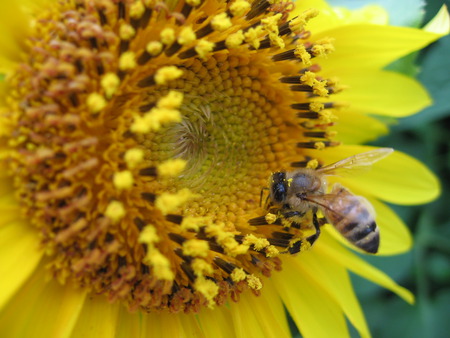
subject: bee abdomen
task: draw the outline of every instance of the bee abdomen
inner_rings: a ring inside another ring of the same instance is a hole
[[[353,227],[353,230],[348,232],[344,235],[347,239],[361,249],[369,253],[375,253],[378,251],[380,235],[379,237],[379,229],[374,221],[370,222],[370,223]]]

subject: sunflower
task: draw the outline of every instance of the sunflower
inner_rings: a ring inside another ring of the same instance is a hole
[[[431,103],[425,90],[413,79],[381,69],[397,58],[419,49],[443,35],[444,12],[425,31],[346,21],[321,1],[301,1],[296,5],[285,1],[157,0],[23,0],[1,5],[1,67],[6,77],[2,83],[1,146],[1,259],[0,328],[10,336],[62,337],[213,336],[290,336],[284,306],[304,336],[347,335],[346,317],[362,336],[370,335],[349,278],[350,270],[393,291],[411,303],[412,295],[351,251],[329,224],[313,247],[294,256],[286,254],[311,231],[310,219],[281,225],[277,220],[255,225],[248,221],[268,214],[259,196],[272,172],[328,164],[372,148],[354,145],[387,133],[386,126],[373,115],[396,117],[408,115]],[[438,180],[418,161],[397,152],[376,164],[370,173],[357,178],[332,178],[373,203],[381,233],[380,254],[397,254],[409,249],[412,241],[404,224],[382,201],[403,204],[424,203],[437,197]]]

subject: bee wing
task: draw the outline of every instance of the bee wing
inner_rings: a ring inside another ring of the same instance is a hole
[[[349,174],[349,173],[353,174],[358,171],[368,170],[372,164],[382,159],[387,156],[393,152],[393,148],[378,148],[370,151],[354,155],[329,165],[320,168],[316,171],[325,175]]]
[[[339,204],[344,202],[339,200],[340,195],[331,193],[329,194],[309,196],[303,199],[321,208],[325,215],[327,219],[329,214],[333,214],[339,218],[343,218],[346,216],[339,211],[342,210],[346,210]]]

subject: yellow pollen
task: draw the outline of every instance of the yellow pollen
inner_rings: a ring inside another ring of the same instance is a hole
[[[129,189],[133,186],[134,180],[133,176],[131,172],[127,170],[115,173],[113,179],[113,183],[116,188],[120,190],[125,189]]]
[[[143,261],[153,267],[153,272],[156,278],[163,280],[167,280],[172,281],[174,278],[174,274],[171,268],[170,262],[168,258],[162,254],[159,250],[151,246],[150,246],[146,255]]]
[[[136,32],[134,28],[130,25],[128,24],[122,23],[119,30],[119,35],[122,40],[129,40],[133,38],[135,36]]]
[[[253,245],[253,246],[255,250],[260,251],[271,244],[269,242],[266,238],[259,238],[252,234],[248,234],[250,235],[246,235],[244,239],[243,244],[250,246]]]
[[[288,187],[290,187],[292,182],[293,182],[293,178],[290,178],[286,180],[288,184]]]
[[[175,40],[176,38],[174,29],[170,28],[166,28],[161,31],[160,36],[161,42],[166,45],[168,45],[172,44]]]
[[[285,47],[285,43],[283,39],[277,34],[279,33],[269,33],[269,38],[271,42],[271,45],[274,46],[278,47],[278,48],[282,49]]]
[[[128,168],[132,169],[134,168],[143,161],[144,157],[144,152],[142,149],[138,148],[133,148],[128,150],[127,150],[124,157],[125,161],[127,164]]]
[[[240,30],[235,33],[228,35],[225,41],[226,46],[229,48],[236,48],[240,46],[243,42],[245,38],[242,30]]]
[[[177,40],[180,45],[187,45],[195,41],[196,40],[196,36],[195,33],[191,27],[184,27],[180,32]]]
[[[200,226],[210,224],[211,222],[209,218],[205,217],[200,217],[186,216],[188,217],[184,217],[180,226],[182,230],[192,230],[196,232],[198,232],[200,228]]]
[[[315,9],[308,9],[303,12],[295,18],[290,21],[289,25],[290,29],[294,32],[300,32],[304,30],[304,26],[306,25],[309,20],[315,17],[320,13],[319,10]]]
[[[329,111],[322,111],[320,114],[319,118],[320,122],[324,124],[331,123],[339,119],[331,112]]]
[[[179,108],[183,102],[183,98],[184,96],[182,92],[172,90],[165,96],[159,99],[157,103],[157,107],[160,108],[172,109]]]
[[[130,17],[134,19],[138,19],[141,18],[144,13],[145,9],[145,7],[142,3],[141,1],[137,1],[131,5],[130,8]]]
[[[175,193],[165,192],[158,196],[155,202],[155,206],[165,215],[177,210],[181,206],[191,199],[198,197],[199,196],[193,193],[188,189],[184,188]]]
[[[281,12],[277,14],[269,17],[267,17],[261,20],[261,24],[262,24],[265,30],[269,32],[278,31],[278,22],[282,16]]]
[[[248,286],[252,289],[256,290],[260,290],[262,288],[262,284],[261,280],[257,277],[251,274],[252,275],[248,275],[246,279],[247,281]]]
[[[178,158],[174,158],[176,159],[170,159],[158,165],[158,175],[162,176],[163,177],[177,177],[185,168],[187,163],[185,160]]]
[[[149,129],[155,131],[159,130],[163,124],[174,123],[181,122],[182,118],[180,111],[175,109],[157,108],[153,108],[150,112],[144,115],[144,122]]]
[[[160,54],[163,48],[163,44],[161,42],[157,41],[150,41],[146,46],[146,50],[150,55],[155,56]]]
[[[268,213],[265,215],[265,219],[268,223],[269,224],[273,224],[277,219],[277,215],[272,213]]]
[[[319,164],[317,160],[315,159],[313,159],[309,161],[308,162],[306,166],[306,168],[312,169],[316,169],[317,168]]]
[[[186,241],[182,244],[183,252],[184,255],[196,257],[207,257],[208,255],[209,245],[207,241],[203,240],[193,239],[191,239]]]
[[[314,148],[318,150],[322,150],[325,149],[325,144],[322,142],[315,142],[314,144]]]
[[[168,66],[160,68],[156,71],[155,78],[155,82],[160,85],[163,85],[170,81],[177,79],[183,75],[183,71],[178,68],[175,66]]]
[[[245,254],[249,251],[249,246],[245,244],[239,244],[234,238],[230,237],[225,240],[221,241],[220,243],[224,248],[226,253],[232,257]]]
[[[269,245],[269,246],[265,248],[265,252],[267,257],[275,257],[279,255],[280,253],[280,252],[275,246],[271,245]]]
[[[245,272],[242,268],[235,268],[230,275],[232,281],[237,282],[244,280],[247,278],[247,274]]]
[[[324,108],[324,104],[320,102],[311,102],[309,105],[310,110],[314,112],[321,112]]]
[[[214,271],[212,265],[205,261],[206,260],[196,258],[192,260],[191,265],[192,268],[196,276],[202,276],[206,274],[212,274]]]
[[[208,302],[209,307],[212,307],[214,304],[214,300],[213,302],[214,297],[218,294],[219,288],[217,284],[210,280],[208,280],[203,277],[198,277],[195,282],[194,284],[194,288],[204,296]]]
[[[87,104],[89,111],[93,113],[97,113],[104,109],[105,108],[107,103],[105,99],[101,94],[97,93],[91,93],[87,98]]]
[[[263,28],[260,24],[259,26],[250,28],[247,32],[244,33],[245,39],[246,42],[250,44],[253,48],[258,49],[260,46],[260,38],[264,33]]]
[[[230,5],[229,9],[232,15],[235,16],[241,16],[245,14],[249,9],[250,7],[250,3],[245,0],[236,0],[235,2]]]
[[[301,77],[301,81],[309,86],[313,88],[313,93],[320,96],[326,96],[328,95],[328,91],[326,88],[327,84],[328,84],[326,80],[317,80],[316,76],[317,75],[312,72],[308,71]]]
[[[210,53],[213,49],[215,45],[213,42],[210,42],[206,40],[200,39],[202,40],[199,40],[195,48],[195,50],[199,56],[200,58],[204,59],[208,53]]]
[[[327,88],[326,88],[328,84],[326,80],[321,80],[323,81],[318,81],[314,83],[313,88],[313,93],[319,96],[325,97],[328,96],[329,92]]]
[[[122,203],[118,201],[114,200],[109,203],[105,211],[105,216],[109,218],[114,223],[115,223],[122,219],[125,215],[126,214],[125,209]]]
[[[145,117],[143,117],[139,115],[135,115],[134,118],[133,122],[130,127],[130,130],[134,133],[141,134],[145,134],[150,132],[151,128],[150,124],[146,121]]]
[[[318,56],[325,56],[335,50],[333,43],[334,39],[330,38],[326,38],[316,41],[316,42],[312,48],[312,51],[313,55]]]
[[[138,238],[139,243],[152,244],[160,241],[160,237],[158,236],[157,231],[155,227],[151,225],[146,225],[142,230],[139,235],[139,240]]]
[[[101,81],[101,85],[105,93],[105,95],[109,100],[118,88],[120,84],[120,80],[118,76],[114,73],[107,73],[102,77]]]
[[[337,135],[337,131],[327,131],[326,133],[326,137],[329,138],[335,138]]]
[[[233,257],[238,255],[245,254],[249,250],[249,246],[244,244],[240,244],[234,239],[234,235],[225,229],[224,224],[210,224],[205,227],[205,232],[209,235],[215,237],[217,242],[222,246],[227,254]]]
[[[216,31],[218,31],[220,32],[225,30],[231,27],[232,25],[230,18],[228,17],[226,13],[221,13],[212,18],[211,23],[212,28]]]
[[[119,69],[123,71],[134,69],[136,66],[135,53],[130,51],[126,52],[125,52],[120,56],[119,61]]]
[[[295,56],[299,58],[304,65],[311,65],[311,56],[306,49],[304,45],[305,44],[298,44],[294,52]]]

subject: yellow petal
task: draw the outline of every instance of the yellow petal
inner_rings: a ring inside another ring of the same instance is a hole
[[[339,81],[349,87],[337,96],[338,100],[349,104],[352,110],[363,113],[391,116],[392,117],[403,117],[416,113],[428,106],[432,103],[430,96],[421,84],[414,79],[398,73],[382,70],[363,70],[358,68],[351,70],[333,72],[339,77]]]
[[[230,302],[230,310],[235,330],[233,337],[286,337],[290,337],[290,333],[285,319],[283,307],[274,287],[269,283],[265,283],[266,287],[263,288],[261,297],[257,297],[249,292],[245,292],[240,295],[240,300],[238,303]]]
[[[285,305],[300,331],[303,336],[310,337],[344,337],[349,336],[348,330],[342,310],[322,283],[316,283],[311,273],[300,264],[295,264],[292,257],[284,260],[284,266],[282,271],[278,273],[274,273],[271,278]],[[334,279],[333,275],[327,278]],[[302,259],[302,253],[298,259]]]
[[[179,336],[188,338],[193,337],[203,337],[205,336],[200,326],[196,315],[190,314],[179,314],[181,324],[182,332],[183,333]],[[169,318],[174,316],[169,314],[168,314]]]
[[[424,28],[424,30],[438,34],[445,35],[450,33],[450,19],[447,6],[443,5],[438,13]]]
[[[335,40],[334,42],[335,50],[329,58],[325,59],[321,59],[320,64],[324,69],[334,67],[341,71],[355,69],[365,69],[369,68],[378,69],[382,68],[399,58],[424,47],[437,39],[442,35],[414,28],[387,26],[364,24],[356,24],[337,27],[330,31],[322,32],[313,36],[317,40],[331,35]]]
[[[201,321],[199,320],[202,315],[177,313],[179,314],[155,313],[144,313],[139,311],[131,313],[123,306],[119,306],[119,311],[116,324],[115,338],[119,338],[140,337],[144,338],[151,337],[183,337],[187,338],[194,337],[230,337],[230,335],[223,335],[224,332],[228,332],[229,320],[223,321],[220,326],[215,326],[213,331],[211,331],[212,335],[207,335]],[[215,310],[211,313],[216,314]]]
[[[6,59],[4,62],[6,63],[10,60],[18,60],[20,47],[19,44],[23,42],[30,25],[29,19],[25,14],[18,1],[0,1],[0,47],[2,58],[1,60]],[[0,65],[3,64],[0,60]]]
[[[201,326],[199,319],[202,315],[190,314],[168,314],[144,313],[139,311],[131,313],[123,306],[119,306],[119,312],[117,317],[115,337],[118,338],[140,337],[144,338],[151,337],[209,337]],[[229,321],[225,321],[221,323],[224,326],[215,326],[213,332],[215,337],[221,337],[222,332],[226,332],[227,324],[229,327]],[[216,330],[220,327],[221,331]],[[229,335],[222,337],[229,337]]]
[[[232,322],[231,314],[228,307],[223,306],[213,309],[204,309],[198,314],[198,319],[203,330],[205,337],[209,337],[226,338],[234,336],[234,326],[231,324]]]
[[[389,21],[389,14],[386,9],[381,6],[377,5],[365,5],[364,7],[357,9],[350,9],[342,7],[334,7],[333,9],[334,11],[341,21],[341,24],[354,24],[359,23],[372,24],[387,25]]]
[[[29,225],[22,222],[10,222],[0,226],[0,272],[1,280],[0,303],[0,310],[26,281],[33,272],[41,259],[43,252],[38,250],[39,242],[38,236],[34,229],[30,229]]]
[[[0,224],[0,228],[18,220],[21,219],[21,212],[20,207],[17,202],[13,195],[9,192],[3,196],[0,187]]]
[[[430,202],[438,196],[440,192],[440,187],[439,182],[435,175],[425,166],[419,161],[399,151],[395,151],[394,153],[374,164],[371,170],[354,177],[329,177],[329,183],[338,181],[355,193],[361,194],[365,196],[371,196],[394,204],[411,205]],[[332,163],[355,154],[365,152],[376,148],[367,146],[356,146],[342,145],[338,149],[330,148],[324,150],[321,157],[327,159],[327,164]]]
[[[357,112],[352,109],[344,109],[341,111],[337,111],[336,114],[339,118],[336,125],[331,129],[337,131],[336,141],[337,140],[345,144],[359,144],[374,140],[379,137],[388,133],[388,129],[384,123],[374,118],[361,113]]]
[[[118,313],[117,321],[116,338],[141,337],[145,337],[144,332],[143,316],[140,312],[130,313],[123,305],[119,310],[119,315]]]
[[[333,299],[342,309],[352,324],[359,332],[362,337],[370,336],[369,330],[357,298],[354,293],[353,288],[347,270],[340,265],[330,261],[326,255],[321,250],[320,240],[314,249],[297,256],[294,260],[289,260],[283,265],[284,269],[289,269],[306,272],[314,284],[322,286],[331,299]]]
[[[295,1],[295,9],[290,13],[290,17],[295,17],[300,13],[308,9],[312,8],[320,10],[320,14],[308,22],[306,29],[311,31],[314,35],[320,32],[330,30],[342,23],[332,8],[326,1],[318,0],[304,0],[300,1]]]
[[[342,266],[366,279],[367,279],[388,289],[395,293],[407,302],[411,304],[414,302],[414,297],[410,291],[398,285],[388,276],[383,272],[372,266],[338,243],[331,235],[326,232],[324,232],[321,236],[317,244],[322,252],[327,256],[330,261]]]
[[[6,195],[8,196],[8,199],[12,201],[14,198],[14,189],[13,185],[11,181],[11,177],[6,175],[1,175],[5,172],[0,171],[1,172],[0,177],[0,196],[2,197]],[[17,202],[14,204],[18,204]],[[13,203],[8,203],[11,204]]]
[[[100,337],[104,338],[115,337],[117,317],[121,304],[111,304],[103,297],[90,295],[92,296],[87,297],[85,301],[80,315],[72,333],[72,337]]]
[[[72,285],[62,286],[53,280],[47,281],[45,268],[42,263],[38,268],[33,276],[10,301],[3,310],[0,315],[0,332],[4,333],[7,332],[9,338],[18,337],[40,338],[43,337],[70,337],[73,328],[82,308],[85,297],[85,292],[74,289]]]
[[[386,205],[375,199],[369,197],[369,202],[373,205],[377,213],[376,218],[377,225],[380,227],[380,246],[377,255],[396,255],[404,253],[410,250],[412,247],[413,242],[411,234],[408,228],[396,213]]]

